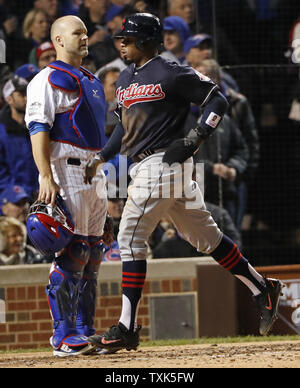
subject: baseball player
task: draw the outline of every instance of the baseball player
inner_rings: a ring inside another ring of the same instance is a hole
[[[90,348],[86,337],[96,332],[93,327],[95,311],[97,274],[103,253],[103,245],[102,236],[106,218],[107,208],[105,177],[101,171],[96,176],[91,188],[87,188],[82,181],[82,172],[89,159],[102,149],[105,143],[105,114],[106,110],[104,93],[101,83],[88,71],[81,66],[81,61],[88,53],[88,45],[87,30],[84,24],[78,17],[69,15],[58,19],[53,23],[51,30],[51,38],[57,53],[57,60],[38,73],[28,86],[25,121],[30,133],[34,158],[40,174],[40,183],[38,200],[54,206],[57,194],[60,193],[71,215],[75,225],[74,236],[71,242],[55,259],[50,270],[49,283],[46,290],[53,320],[53,335],[50,340],[55,356],[61,357],[86,353]]]
[[[107,144],[97,155],[93,162],[86,167],[85,183],[91,183],[97,167],[109,159],[120,150],[138,162],[131,172],[132,182],[128,190],[128,197],[123,213],[118,238],[122,262],[122,311],[118,324],[113,326],[104,335],[94,335],[88,338],[91,345],[104,347],[111,350],[126,349],[136,349],[139,343],[139,327],[137,323],[138,308],[146,276],[146,241],[158,223],[162,216],[168,216],[182,236],[201,252],[211,255],[218,263],[248,286],[254,295],[261,313],[260,330],[261,334],[266,334],[270,329],[276,317],[282,284],[279,280],[263,278],[250,264],[233,241],[221,232],[205,207],[202,194],[196,182],[192,182],[193,162],[192,157],[201,144],[216,129],[227,109],[227,101],[213,82],[191,68],[166,61],[156,53],[162,40],[160,20],[151,14],[133,14],[124,19],[122,30],[118,38],[122,39],[121,50],[125,59],[133,63],[120,74],[117,84],[118,112],[120,120]],[[198,104],[202,110],[202,116],[197,128],[191,129],[186,138],[182,138],[181,131],[191,103]],[[161,195],[168,188],[170,195]],[[191,198],[196,198],[191,206]]]

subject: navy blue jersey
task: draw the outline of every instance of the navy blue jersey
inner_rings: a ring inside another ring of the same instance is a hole
[[[118,107],[117,112],[125,132],[122,142],[121,153],[133,157],[148,150],[156,150],[168,147],[176,139],[183,136],[184,123],[190,108],[190,104],[194,103],[201,106],[205,103],[213,91],[219,89],[211,80],[187,66],[182,66],[166,60],[160,56],[157,56],[138,69],[133,63],[121,73],[117,82],[117,91]]]

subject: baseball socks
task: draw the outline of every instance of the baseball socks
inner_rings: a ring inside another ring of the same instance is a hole
[[[137,319],[139,303],[142,295],[142,292],[145,281],[147,268],[147,264],[146,260],[142,260],[138,261],[123,261],[122,266],[122,311],[121,316],[119,322],[123,324],[128,330],[133,331],[137,330]]]
[[[215,250],[210,255],[225,269],[231,272],[235,276],[243,282],[252,292],[255,297],[265,291],[266,287],[266,283],[264,278],[253,268],[245,257],[244,258],[239,249],[235,243],[231,239],[225,235],[223,235],[221,242]]]

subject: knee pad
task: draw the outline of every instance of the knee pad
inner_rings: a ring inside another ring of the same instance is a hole
[[[56,262],[51,267],[49,279],[49,283],[46,287],[46,291],[53,321],[53,329],[52,346],[57,349],[59,349],[63,343],[70,345],[81,345],[86,343],[86,339],[79,334],[76,329],[76,320],[78,307],[80,288],[81,274],[77,272],[69,272],[60,268]]]
[[[85,276],[88,277],[97,278],[97,276],[101,262],[103,258],[104,254],[104,245],[103,241],[101,237],[89,237],[90,254],[88,263],[85,269]]]
[[[80,294],[76,324],[77,330],[78,332],[87,336],[93,335],[95,333],[94,322],[96,305],[97,287],[97,279],[98,273],[102,258],[104,254],[104,247],[102,239],[98,237],[89,237],[90,251],[90,255],[88,263],[85,267],[83,277],[80,284]]]
[[[83,277],[80,283],[80,292],[76,320],[76,329],[78,333],[86,336],[90,336],[95,334],[95,330],[94,325],[96,305],[97,291],[97,279],[95,278],[90,279],[90,278]]]
[[[55,260],[59,265],[59,267],[67,271],[74,272],[79,272],[83,273],[84,269],[88,262],[90,257],[90,245],[86,236],[74,235],[74,236],[68,246],[64,250],[60,256]]]

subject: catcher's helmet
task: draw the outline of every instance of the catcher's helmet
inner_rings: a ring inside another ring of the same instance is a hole
[[[126,36],[136,36],[136,47],[142,51],[146,46],[156,48],[163,42],[162,27],[159,18],[149,13],[136,13],[126,17],[123,21],[122,28],[121,32],[116,34],[114,38],[123,38]]]
[[[26,225],[29,238],[35,247],[44,255],[53,255],[68,245],[72,239],[74,231],[74,224],[72,218],[61,197],[57,195],[55,206],[47,205],[43,202],[37,201],[30,207],[30,211],[27,220]]]

